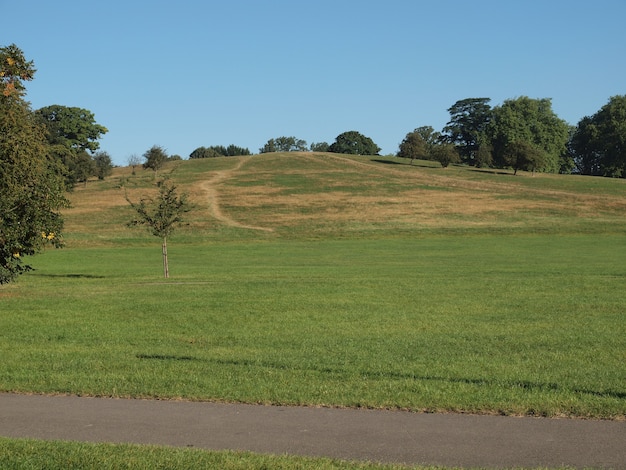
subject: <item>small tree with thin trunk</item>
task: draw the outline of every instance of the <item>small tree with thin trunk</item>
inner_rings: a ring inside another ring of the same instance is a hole
[[[162,246],[164,277],[169,278],[169,271],[167,249],[167,237],[170,236],[176,227],[183,223],[183,214],[190,211],[191,207],[187,201],[187,195],[183,193],[179,197],[176,187],[165,180],[161,180],[158,184],[159,192],[155,198],[144,197],[137,203],[133,203],[126,195],[126,199],[137,213],[136,217],[126,224],[130,227],[142,225],[147,227],[152,234],[162,239]]]
[[[128,158],[127,163],[128,161],[128,165],[132,167],[132,174],[135,175],[136,173],[136,166],[140,165],[141,163],[141,158],[136,154],[131,154]]]

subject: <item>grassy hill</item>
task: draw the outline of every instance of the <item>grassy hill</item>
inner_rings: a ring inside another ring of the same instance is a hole
[[[626,226],[626,180],[618,179],[523,173],[514,177],[511,172],[461,167],[441,168],[438,163],[419,161],[409,166],[409,160],[385,157],[353,157],[333,154],[287,153],[235,158],[222,158],[170,163],[164,172],[173,171],[170,176],[197,206],[189,218],[190,225],[180,233],[183,240],[225,241],[236,239],[302,239],[396,237],[436,234],[623,233]],[[73,208],[66,213],[68,243],[116,243],[138,237],[138,233],[123,227],[131,213],[124,193],[135,199],[150,192],[153,181],[152,171],[139,169],[133,176],[129,168],[118,168],[106,181],[89,183],[76,189],[72,197]]]
[[[291,153],[170,163],[171,177],[195,204],[188,221],[170,240],[170,279],[162,279],[160,242],[148,233],[124,226],[132,214],[124,195],[136,199],[155,190],[151,171],[118,168],[110,178],[78,187],[71,196],[73,207],[66,212],[66,249],[50,250],[32,260],[37,270],[0,289],[1,390],[8,391],[314,405],[559,416],[626,418],[626,293],[625,180],[506,172],[461,167],[441,168],[429,162],[414,162],[384,157],[355,157],[329,154]]]

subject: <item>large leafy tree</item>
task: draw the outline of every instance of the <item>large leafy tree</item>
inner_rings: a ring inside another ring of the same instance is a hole
[[[584,174],[620,177],[626,177],[626,95],[611,97],[608,103],[592,116],[584,117],[578,124],[571,140],[570,147],[573,151],[576,165],[579,171]]]
[[[172,233],[176,227],[183,223],[183,215],[191,209],[185,193],[178,195],[176,186],[170,184],[166,179],[158,183],[159,193],[154,197],[142,197],[138,203],[132,202],[127,195],[126,199],[136,212],[136,217],[131,220],[128,224],[130,226],[146,226],[153,235],[162,238],[162,243],[163,269],[165,278],[169,278],[169,267],[167,247],[167,239]]]
[[[328,152],[359,155],[378,155],[381,149],[376,145],[372,139],[356,131],[347,131],[337,136],[334,143],[330,145]]]
[[[486,139],[485,132],[492,116],[492,110],[489,104],[491,98],[468,98],[458,101],[448,109],[450,116],[450,120],[443,130],[447,141],[456,145],[463,161],[470,164],[476,164],[480,146],[486,144]]]
[[[25,59],[21,50],[15,45],[0,48],[0,284],[12,281],[21,274],[32,268],[24,262],[26,257],[41,251],[46,244],[61,245],[63,221],[59,211],[69,204],[64,195],[65,187],[55,161],[50,160],[45,128],[34,115],[24,98],[25,88],[23,82],[33,78],[35,71],[33,62]]]
[[[455,163],[459,162],[459,154],[454,145],[446,141],[442,137],[440,133],[435,131],[432,126],[422,126],[407,134],[405,138],[400,145],[398,156],[411,159],[411,165],[416,158],[439,161],[444,168],[448,167],[450,163]]]
[[[36,114],[46,126],[52,154],[64,164],[67,169],[67,181],[71,184],[83,181],[94,174],[83,171],[88,167],[86,160],[91,159],[93,155],[99,148],[99,140],[108,130],[103,126],[95,122],[94,114],[90,111],[82,108],[57,105],[53,105],[37,109]],[[96,170],[96,165],[91,165],[92,169]]]
[[[417,128],[413,131],[408,133],[400,144],[397,156],[403,158],[409,158],[412,165],[414,159],[429,159],[427,143]]]
[[[98,150],[100,145],[98,141],[108,130],[103,126],[96,123],[94,114],[90,111],[82,108],[57,105],[53,105],[41,108],[35,112],[45,123],[50,135],[49,137],[51,145],[61,145],[79,151],[88,151],[92,153]]]
[[[535,169],[539,171],[557,172],[561,169],[562,159],[567,155],[567,145],[569,138],[569,125],[552,111],[551,99],[533,99],[524,96],[516,99],[507,100],[500,106],[493,108],[492,118],[487,128],[487,133],[493,148],[493,154],[494,164],[498,166],[507,166],[507,153],[514,143],[518,146],[522,141],[543,153],[543,163]]]

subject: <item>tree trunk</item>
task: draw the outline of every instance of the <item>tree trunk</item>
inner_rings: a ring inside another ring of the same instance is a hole
[[[165,278],[169,278],[168,258],[167,255],[167,244],[166,237],[163,237],[162,247],[163,261],[164,276]]]

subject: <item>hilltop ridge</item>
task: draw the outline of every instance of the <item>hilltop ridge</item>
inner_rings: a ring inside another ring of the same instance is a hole
[[[518,172],[460,166],[442,168],[434,162],[375,156],[350,156],[330,153],[291,152],[239,157],[203,159],[169,163],[164,172],[188,195],[195,206],[188,219],[189,225],[179,232],[189,238],[200,236],[208,239],[271,237],[305,238],[395,236],[399,234],[460,233],[466,234],[538,232],[544,233],[619,232],[626,228],[623,216],[626,206],[626,182],[622,180],[584,176]],[[137,197],[154,191],[154,177],[150,170],[138,169],[133,176],[130,167],[116,168],[111,177],[79,187],[71,194],[72,208],[65,212],[67,238],[125,239],[142,235],[124,228],[124,220],[130,212],[124,196]]]

